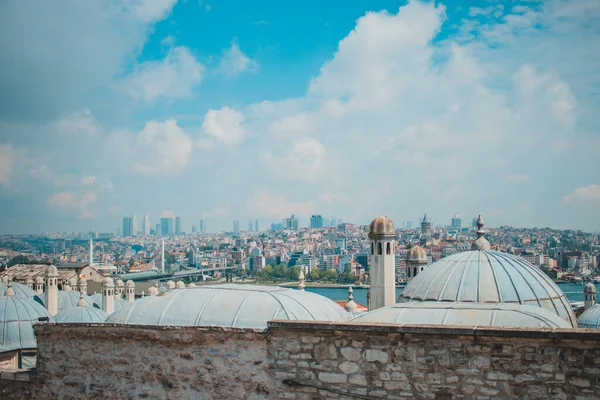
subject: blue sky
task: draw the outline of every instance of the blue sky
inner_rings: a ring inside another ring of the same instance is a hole
[[[166,209],[182,217],[186,231],[204,217],[212,230],[231,229],[232,220],[260,219],[263,227],[294,212],[306,221],[313,212],[362,224],[382,213],[391,216],[399,226],[427,212],[436,224],[447,224],[456,211],[466,220],[481,212],[489,225],[544,226],[593,230],[600,228],[600,144],[598,112],[600,85],[600,3],[594,0],[405,2],[401,1],[297,2],[263,2],[175,0],[92,0],[85,2],[3,2],[0,6],[0,199],[0,233],[18,233],[65,230],[115,231],[123,216],[148,214],[154,224]]]

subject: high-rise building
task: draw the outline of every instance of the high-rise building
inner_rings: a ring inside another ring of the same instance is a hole
[[[175,235],[180,236],[178,235],[182,235],[181,219],[178,215],[175,219]]]
[[[412,221],[407,221],[406,223],[406,227],[407,229],[411,229],[412,227]]]
[[[151,224],[150,226],[149,216],[146,214],[144,217],[142,226],[143,234],[144,235],[146,236],[150,234]]]
[[[233,232],[237,233],[238,231],[239,233],[239,220],[234,220],[233,223]]]
[[[472,226],[470,227],[474,228],[477,228],[477,222],[478,218],[476,216],[475,218],[473,218],[472,222]]]
[[[451,227],[454,229],[460,229],[461,227],[461,219],[459,214],[457,213],[455,213],[453,219],[452,217]]]
[[[131,236],[131,218],[127,217],[124,217],[123,219],[122,226],[123,237]]]
[[[259,232],[259,221],[257,218],[255,221],[255,229],[253,229],[257,232]]]
[[[192,225],[192,233],[196,233],[197,231],[196,225]]]
[[[161,223],[160,230],[162,235],[173,235],[174,233],[174,222],[173,218],[161,218]]]
[[[132,236],[136,236],[138,232],[138,224],[137,217],[134,213],[132,217],[131,216],[130,229],[130,235]]]
[[[253,225],[251,220],[249,220],[248,225],[248,231],[251,232],[253,231]]]
[[[298,219],[295,215],[296,214],[292,214],[291,217],[287,218],[284,220],[285,224],[285,228],[297,230],[299,226]]]
[[[336,227],[337,225],[337,219],[332,219],[330,225],[332,227]]]
[[[312,215],[310,221],[310,228],[314,229],[323,228],[323,219],[321,215]]]
[[[199,232],[205,232],[206,230],[206,228],[205,221],[201,219],[199,222]]]
[[[155,233],[157,235],[161,235],[161,224],[156,224]]]

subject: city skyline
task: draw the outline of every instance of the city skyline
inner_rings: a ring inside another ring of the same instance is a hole
[[[600,64],[595,45],[599,40],[600,3],[583,0],[532,2],[393,1],[349,2],[342,7],[310,1],[290,5],[225,1],[210,5],[180,0],[140,1],[114,7],[111,2],[59,2],[31,7],[25,1],[0,4],[0,36],[15,40],[0,42],[0,86],[5,100],[0,108],[0,234],[123,229],[123,217],[137,215],[137,230],[144,226],[144,215],[150,215],[150,227],[155,227],[166,206],[176,210],[185,231],[205,220],[211,231],[228,231],[236,219],[246,228],[250,218],[264,228],[295,213],[305,225],[313,213],[366,225],[374,215],[387,215],[395,221],[413,221],[426,210],[434,221],[447,221],[458,209],[464,224],[481,212],[490,226],[550,227],[600,231],[600,123],[595,112],[600,105]]]

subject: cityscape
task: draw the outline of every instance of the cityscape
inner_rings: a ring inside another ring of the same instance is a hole
[[[600,0],[348,0],[343,2],[236,0],[21,0],[0,2],[0,400],[56,399],[429,400],[600,400],[600,66]]]

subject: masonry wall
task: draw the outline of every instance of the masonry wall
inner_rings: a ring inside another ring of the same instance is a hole
[[[200,399],[208,398],[221,399],[267,399],[272,384],[269,377],[265,334],[253,330],[207,329],[195,327],[168,328],[155,326],[84,325],[80,326],[58,325],[36,325],[35,330],[38,343],[38,360],[36,372],[32,382],[33,398],[42,399],[66,398],[71,399],[105,398]]]
[[[272,373],[275,378],[275,397],[292,399],[345,398],[344,393],[360,398],[377,399],[513,399],[600,399],[600,333],[588,330],[524,330],[435,327],[406,327],[377,325],[355,326],[345,324],[286,322],[269,322],[269,353],[274,362]]]

